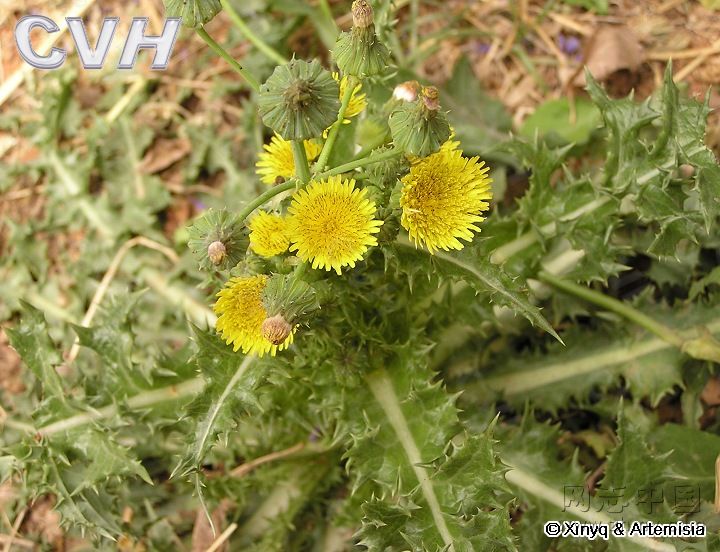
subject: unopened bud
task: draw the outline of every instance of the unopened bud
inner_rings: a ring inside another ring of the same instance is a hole
[[[421,95],[422,100],[425,107],[430,111],[436,111],[440,108],[439,93],[438,89],[432,85],[427,87],[423,87]]]
[[[416,81],[407,81],[396,86],[393,92],[393,99],[411,102],[416,102],[420,88],[420,84]]]
[[[264,320],[261,326],[261,331],[263,336],[274,345],[280,345],[285,342],[285,341],[292,332],[292,327],[280,313]]]
[[[220,241],[214,241],[208,246],[207,253],[209,259],[213,265],[218,265],[222,263],[226,257],[227,251],[225,245]]]
[[[333,50],[333,56],[339,69],[345,74],[363,78],[380,74],[387,70],[389,59],[389,51],[380,40],[375,31],[373,11],[367,0],[355,0],[352,6],[353,27],[350,32],[344,32],[339,35]]]
[[[360,28],[366,28],[374,23],[374,16],[372,6],[365,0],[355,0],[352,5],[351,12],[352,12],[353,26]]]

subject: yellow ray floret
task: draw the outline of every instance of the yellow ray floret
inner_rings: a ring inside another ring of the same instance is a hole
[[[417,244],[425,245],[432,254],[437,250],[462,249],[464,244],[458,239],[472,240],[473,232],[479,232],[478,224],[485,219],[480,215],[488,210],[492,195],[490,185],[492,181],[487,175],[488,169],[478,157],[464,158],[455,143],[448,142],[437,152],[425,158],[415,160],[408,174],[402,178],[401,206],[402,210],[401,224],[409,233],[410,237]]]
[[[286,349],[293,342],[293,331],[281,345],[274,345],[262,335],[262,325],[268,314],[262,303],[262,296],[268,277],[262,274],[250,277],[237,277],[231,278],[217,295],[218,299],[213,308],[218,317],[216,324],[216,329],[227,344],[232,345],[234,351],[242,350],[244,354],[256,354],[260,356],[269,353],[274,356],[278,350]]]
[[[250,232],[249,238],[251,249],[257,254],[264,257],[270,257],[282,254],[287,251],[290,241],[288,224],[286,218],[260,210],[252,219],[249,224]]]
[[[306,188],[295,193],[292,203],[288,209],[291,240],[290,251],[296,251],[298,257],[305,261],[312,261],[312,267],[328,270],[333,269],[341,275],[341,268],[346,266],[355,267],[355,262],[361,259],[370,246],[378,245],[375,235],[383,223],[374,219],[376,208],[375,203],[366,198],[366,189],[356,189],[354,180],[344,180],[339,176],[334,176],[322,181],[312,181]]]
[[[270,143],[263,146],[264,151],[259,154],[256,166],[256,173],[260,176],[263,183],[271,185],[278,183],[279,179],[286,180],[291,177],[295,176],[295,168],[291,142],[284,139],[277,134],[271,138]],[[308,161],[313,161],[319,156],[322,146],[313,141],[305,140],[304,145]]]
[[[362,112],[367,107],[366,95],[359,92],[362,88],[362,84],[357,84],[352,93],[351,98],[345,113],[345,119],[343,122],[346,124],[350,123],[350,119]],[[344,76],[340,80],[338,73],[333,73],[333,77],[339,84],[339,97],[341,101],[348,87],[348,77]]]

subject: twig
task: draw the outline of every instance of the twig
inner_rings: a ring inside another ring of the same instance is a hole
[[[136,246],[140,245],[161,252],[175,264],[179,261],[177,254],[170,248],[143,236],[136,236],[123,244],[116,253],[100,283],[80,324],[83,327],[88,327],[95,315],[106,293],[109,286],[116,274],[125,256],[129,250]],[[66,363],[69,364],[73,362],[79,353],[80,347],[79,338],[77,338],[66,358]]]
[[[235,468],[230,472],[230,476],[235,477],[243,477],[261,465],[285,458],[303,450],[307,446],[305,442],[300,442],[290,447],[283,450],[270,453],[247,462],[240,465]]]
[[[33,71],[34,67],[27,63],[23,63],[20,67],[16,69],[0,87],[0,104],[1,106],[20,85],[27,76]],[[65,17],[56,19],[59,31],[48,35],[36,50],[41,55],[47,54],[53,46],[62,36],[68,27]],[[77,0],[65,14],[68,18],[82,16],[96,0]]]
[[[593,30],[587,26],[583,25],[564,15],[553,12],[549,12],[549,17],[562,26],[567,28],[584,36],[590,36],[593,34]]]
[[[720,514],[720,455],[716,458],[715,469],[715,493],[714,510],[716,514]]]
[[[30,540],[17,537],[11,537],[10,535],[0,534],[0,543],[18,546],[25,548],[32,549],[36,549],[36,544]]]
[[[206,549],[206,552],[214,552],[218,550],[238,528],[237,523],[232,523],[212,544],[211,546]]]
[[[715,54],[720,54],[720,39],[712,45],[712,47],[697,57],[673,76],[676,81],[682,81],[698,67],[705,62],[707,58]]]
[[[148,81],[142,76],[137,76],[134,81],[125,93],[112,107],[105,116],[105,120],[109,123],[114,122],[122,113],[127,107],[135,96],[144,88]]]
[[[11,532],[6,541],[5,540],[4,552],[10,552],[12,545],[13,544],[27,512],[29,508],[25,507],[18,515],[15,520],[12,527]]]

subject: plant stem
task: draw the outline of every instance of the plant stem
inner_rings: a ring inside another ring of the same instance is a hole
[[[221,4],[224,10],[228,15],[231,20],[244,36],[262,53],[272,61],[280,65],[286,64],[289,61],[281,54],[265,42],[251,29],[234,8],[228,0],[221,0]]]
[[[316,175],[315,179],[322,179],[331,176],[348,172],[356,168],[362,167],[387,160],[402,154],[401,150],[391,149],[390,150],[346,163]]]
[[[204,27],[196,29],[197,34],[209,45],[212,50],[228,62],[234,70],[240,74],[255,92],[259,92],[260,85],[256,77],[242,67],[229,53],[208,34]]]
[[[242,222],[256,209],[261,206],[275,196],[288,190],[295,189],[297,181],[297,179],[290,179],[287,181],[277,185],[269,189],[256,198],[243,208],[238,214],[238,221]]]
[[[539,279],[566,293],[570,294],[613,312],[629,320],[646,329],[672,345],[682,348],[685,340],[676,331],[646,315],[628,304],[591,289],[560,278],[545,271],[540,271],[538,275]]]
[[[295,174],[302,184],[307,184],[310,180],[311,177],[304,144],[302,140],[292,140],[292,147],[295,169]]]
[[[346,112],[354,91],[359,82],[356,77],[349,75],[347,78],[347,85],[345,91],[341,100],[341,104],[336,122],[331,127],[328,136],[316,164],[316,169],[321,170],[325,168],[337,137],[344,121]]]
[[[400,401],[386,370],[381,368],[367,375],[365,379],[373,395],[385,414],[400,443],[417,478],[437,529],[448,551],[454,552],[453,538],[448,528],[429,474],[424,465],[424,461],[401,406]]]

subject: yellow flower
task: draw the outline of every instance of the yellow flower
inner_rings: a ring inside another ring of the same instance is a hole
[[[488,210],[492,195],[490,185],[492,181],[487,175],[489,168],[476,157],[465,159],[455,143],[448,141],[439,151],[427,157],[414,161],[408,174],[401,179],[402,187],[400,203],[402,208],[401,224],[409,233],[411,239],[426,246],[432,254],[437,250],[462,249],[463,245],[458,238],[470,241],[473,237],[473,231],[480,232],[476,224],[485,220],[480,214]]]
[[[312,181],[304,190],[297,191],[288,210],[292,245],[289,250],[297,252],[297,256],[305,261],[312,260],[312,268],[334,269],[339,275],[343,266],[355,267],[355,261],[360,260],[369,247],[377,244],[376,234],[383,222],[374,219],[376,207],[373,201],[366,198],[366,190],[354,189],[355,181],[351,179],[344,182],[340,176],[334,176],[322,181]]]
[[[283,139],[282,137],[276,134],[272,138],[270,143],[263,146],[264,150],[259,156],[256,165],[256,173],[261,176],[261,181],[266,184],[272,185],[277,183],[278,178],[285,180],[291,177],[295,176],[295,168],[291,142]],[[313,161],[319,156],[322,146],[313,141],[305,140],[304,145],[308,161]]]
[[[350,101],[346,110],[344,124],[349,124],[352,117],[354,117],[363,111],[367,107],[366,95],[359,93],[363,85],[358,83],[352,93]],[[340,79],[338,73],[333,73],[333,77],[339,84],[339,97],[341,101],[347,89],[348,79],[347,75]]]
[[[292,331],[281,345],[274,345],[262,335],[262,324],[268,316],[262,302],[262,293],[266,285],[268,277],[262,274],[250,277],[239,277],[231,278],[217,295],[218,299],[213,308],[218,317],[216,324],[216,329],[227,344],[232,344],[234,352],[241,349],[244,354],[256,354],[260,357],[269,352],[273,357],[278,350],[286,349],[293,341]]]
[[[251,232],[249,236],[251,249],[257,254],[264,257],[270,257],[282,254],[288,249],[290,243],[287,220],[279,215],[271,214],[259,209],[257,214],[250,220],[249,227]]]

